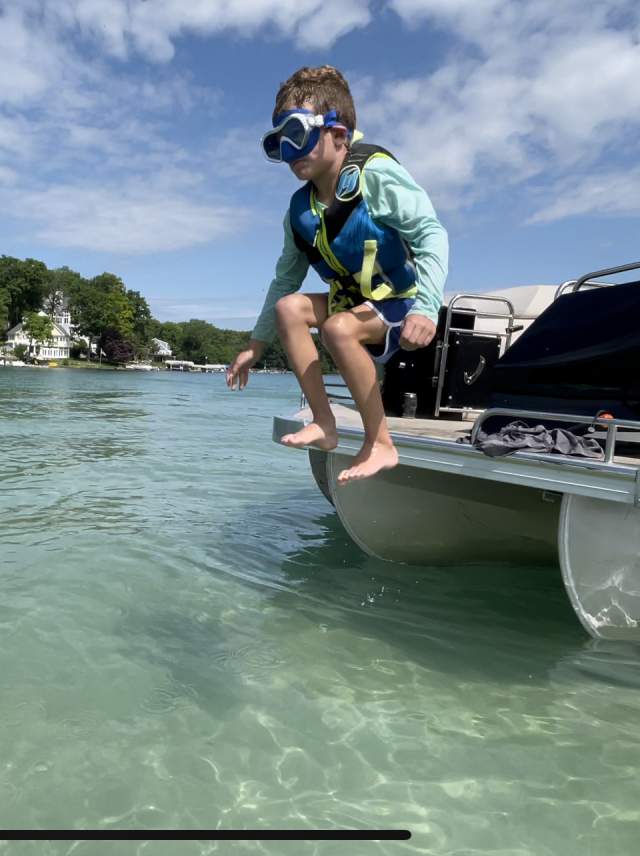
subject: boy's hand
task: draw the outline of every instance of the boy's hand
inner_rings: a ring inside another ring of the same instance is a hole
[[[417,314],[408,314],[405,319],[399,343],[402,349],[410,351],[427,346],[432,340],[436,333],[436,326],[430,319],[425,316]]]
[[[238,354],[228,368],[226,374],[226,379],[227,385],[231,390],[235,389],[236,383],[241,391],[248,383],[249,375],[249,371],[261,357],[265,347],[264,343],[253,340],[249,343],[249,347]]]

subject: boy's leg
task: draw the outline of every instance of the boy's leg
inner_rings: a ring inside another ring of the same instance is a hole
[[[296,293],[283,298],[276,303],[276,318],[280,339],[313,414],[313,422],[295,433],[284,435],[281,440],[284,445],[299,447],[311,445],[327,450],[334,448],[338,444],[335,420],[328,401],[317,351],[310,332],[312,326],[320,329],[327,319],[328,309],[328,294],[306,294]]]
[[[338,313],[330,317],[325,323],[322,330],[323,339],[330,351],[352,395],[363,420],[365,438],[362,448],[355,457],[352,466],[342,471],[338,477],[338,483],[343,484],[352,480],[366,478],[382,470],[394,467],[398,461],[398,455],[388,430],[374,362],[364,345],[381,343],[386,335],[387,327],[371,308],[363,304],[348,311]]]

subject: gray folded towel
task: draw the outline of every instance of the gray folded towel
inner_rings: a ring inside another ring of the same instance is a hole
[[[547,429],[542,423],[532,427],[521,421],[514,421],[504,426],[496,433],[488,434],[480,430],[473,445],[487,455],[493,457],[502,456],[521,450],[532,452],[556,453],[604,460],[604,453],[598,442],[594,438],[578,436],[564,428]],[[470,442],[470,440],[461,438],[461,442]]]

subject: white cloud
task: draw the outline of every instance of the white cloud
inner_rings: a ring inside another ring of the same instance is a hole
[[[389,4],[407,24],[414,27],[426,20],[448,27],[455,27],[460,33],[473,33],[479,30],[485,30],[490,19],[502,8],[506,5],[504,0],[390,0]]]
[[[143,2],[128,0],[7,0],[0,5],[0,178],[5,190],[2,201],[9,215],[30,224],[35,237],[54,245],[115,252],[150,252],[196,245],[222,236],[247,224],[245,214],[234,206],[238,183],[256,178],[259,131],[219,129],[219,135],[198,149],[183,147],[172,141],[175,118],[204,109],[215,115],[222,95],[217,87],[201,86],[166,63],[150,68],[109,61],[109,57],[124,60],[137,53],[157,61],[168,60],[173,54],[173,42],[186,32],[202,36],[233,29],[245,37],[264,29],[297,39],[298,45],[329,45],[339,34],[369,21],[368,0],[249,0],[225,2]],[[272,181],[265,168],[261,173],[261,186]]]
[[[249,38],[269,29],[282,37],[294,38],[301,47],[327,48],[339,37],[354,28],[364,26],[372,19],[368,0],[189,0],[35,0],[5,0],[14,17],[18,10],[44,21],[49,28],[77,32],[100,43],[109,55],[122,59],[136,52],[158,62],[168,62],[174,55],[174,41],[184,34],[206,36],[232,31]]]
[[[391,0],[390,4],[411,27],[423,22],[447,30],[457,41],[446,63],[432,74],[384,82],[372,76],[355,87],[363,106],[358,111],[369,137],[383,139],[431,191],[439,207],[455,209],[488,195],[498,186],[507,187],[535,176],[546,180],[567,178],[575,169],[582,173],[604,155],[615,158],[617,145],[636,138],[640,129],[640,68],[639,9],[634,3],[617,0],[588,5],[576,0],[526,0]]]
[[[539,66],[539,72],[531,81],[528,103],[533,113],[548,125],[552,145],[588,147],[596,130],[607,123],[636,122],[640,108],[640,87],[636,86],[640,75],[640,44],[634,40],[630,32],[614,31],[602,31],[585,34],[578,43],[572,43],[569,34]],[[608,138],[616,133],[612,128]]]
[[[0,6],[0,104],[5,103],[15,105],[42,95],[50,88],[52,80],[59,80],[64,62],[64,52],[59,50],[55,42],[48,43],[41,38],[38,29],[29,26],[23,13],[16,7],[10,6],[4,9]]]
[[[266,28],[275,29],[281,36],[294,37],[303,47],[328,47],[341,35],[354,27],[366,25],[370,21],[369,0],[213,0],[193,0],[189,4],[179,0],[164,0],[161,6],[146,2],[132,3],[127,33],[138,50],[152,58],[161,61],[169,59],[173,56],[173,40],[184,32],[201,35],[207,35],[234,30],[245,36],[254,36]]]
[[[187,318],[195,318],[215,323],[219,321],[234,322],[242,329],[246,330],[252,328],[260,308],[260,299],[245,300],[236,294],[219,294],[215,299],[205,299],[199,298],[188,300],[177,300],[173,298],[158,297],[153,295],[148,298],[154,315],[164,321],[183,321]]]
[[[550,222],[568,217],[590,214],[605,215],[640,215],[640,167],[616,171],[608,171],[586,176],[572,176],[553,187],[552,201],[534,213],[529,220],[530,223]]]
[[[167,130],[176,119],[199,108],[217,110],[220,97],[218,88],[198,86],[186,76],[164,67],[136,72],[107,63],[96,51],[88,62],[75,49],[77,30],[85,28],[90,12],[97,27],[100,14],[111,15],[111,3],[62,0],[54,4],[25,0],[10,2],[0,12],[0,184],[4,186],[0,204],[5,215],[19,220],[38,239],[53,245],[104,251],[136,253],[176,249],[212,240],[243,224],[245,218],[206,183],[198,157],[171,141]],[[110,50],[117,41],[110,28],[123,17],[116,15],[106,29]]]
[[[81,186],[70,184],[51,185],[47,188],[30,191],[14,190],[0,196],[3,209],[15,211],[37,224],[37,238],[51,245],[128,254],[135,254],[168,251],[208,242],[232,233],[245,225],[247,213],[241,209],[194,200],[180,187],[163,186],[159,181],[155,187],[136,182],[126,186],[109,187],[85,184]]]
[[[34,151],[33,142],[29,132],[31,123],[19,116],[15,117],[11,117],[3,116],[0,112],[0,158],[11,156],[22,158],[26,157]]]
[[[15,184],[18,178],[18,175],[15,171],[5,167],[0,166],[0,184],[11,185]]]
[[[181,247],[222,236],[229,221],[241,229],[243,217],[233,220],[231,202],[220,199],[225,186],[235,195],[240,185],[260,175],[260,187],[282,185],[256,158],[259,128],[219,129],[219,136],[196,152],[172,142],[170,128],[178,116],[203,108],[215,113],[222,96],[216,87],[202,87],[170,65],[176,41],[185,34],[205,36],[232,31],[248,38],[263,33],[288,39],[301,48],[329,47],[342,34],[367,24],[376,5],[371,0],[69,0],[5,0],[0,7],[0,183],[13,194],[11,210],[33,220],[42,239],[61,245],[131,253]],[[570,0],[386,0],[408,27],[432,27],[448,36],[452,49],[438,70],[384,81],[374,74],[355,82],[360,120],[368,138],[387,144],[429,189],[438,208],[458,209],[490,196],[496,187],[514,187],[531,179],[548,188],[573,187],[582,206],[607,205],[590,179],[606,154],[609,174],[615,175],[616,148],[635,146],[640,128],[640,48],[638,7],[629,0],[604,0],[596,5]],[[577,213],[578,209],[542,200],[539,191],[534,197],[537,220]],[[152,71],[121,62],[137,54],[157,62]],[[632,209],[629,194],[621,193],[627,204],[608,203],[608,210],[623,213]],[[90,62],[75,50],[81,41],[92,50]]]

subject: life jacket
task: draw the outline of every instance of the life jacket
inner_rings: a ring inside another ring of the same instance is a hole
[[[379,146],[356,142],[351,148],[339,174],[334,201],[326,209],[318,205],[313,184],[309,182],[293,194],[290,205],[290,221],[296,246],[306,255],[311,265],[322,279],[330,284],[329,307],[330,314],[370,299],[376,301],[391,298],[411,298],[417,293],[415,268],[409,246],[394,229],[374,221],[369,213],[362,194],[362,172],[368,162],[375,158],[382,157],[395,159],[391,153]]]

